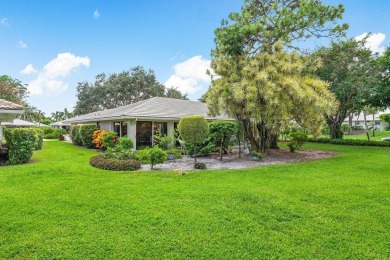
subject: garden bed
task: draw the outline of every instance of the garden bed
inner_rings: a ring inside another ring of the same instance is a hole
[[[282,164],[294,162],[298,162],[322,159],[336,155],[332,152],[319,150],[302,150],[292,153],[287,149],[278,149],[276,150],[271,150],[265,155],[261,161],[253,161],[252,157],[243,155],[240,159],[237,152],[229,155],[224,155],[223,161],[219,161],[219,156],[215,155],[208,157],[200,157],[196,160],[205,164],[208,169],[241,169],[274,164]],[[170,161],[167,161],[163,164],[156,165],[153,169],[160,170],[194,170],[194,158],[185,155],[183,158]],[[140,170],[150,170],[150,166],[146,164],[143,164]]]

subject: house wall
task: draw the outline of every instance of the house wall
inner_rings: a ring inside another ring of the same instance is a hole
[[[103,130],[107,130],[112,131],[113,129],[113,121],[103,121],[105,122],[100,122],[100,129]]]
[[[134,145],[134,149],[136,149],[136,132],[137,120],[135,119],[130,119],[126,120],[115,120],[115,122],[119,121],[123,121],[128,123],[127,126],[127,137],[131,138],[133,141]],[[174,123],[178,121],[150,120],[141,120],[144,121],[148,121],[152,122],[152,124],[155,122],[167,122],[167,127],[168,135],[173,134],[174,134]],[[105,130],[114,131],[113,126],[114,121],[102,121],[104,122],[100,122],[100,128],[101,130]]]

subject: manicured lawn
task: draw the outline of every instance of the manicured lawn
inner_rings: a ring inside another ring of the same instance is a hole
[[[267,258],[388,259],[390,255],[390,149],[374,147],[357,147],[311,144],[304,147],[337,151],[337,156],[324,160],[302,163],[269,166],[244,170],[228,170],[191,172],[184,176],[178,176],[177,172],[113,172],[94,169],[87,162],[94,152],[65,143],[52,141],[44,143],[44,150],[35,152],[33,164],[0,168],[0,258],[54,258],[58,259],[121,258],[159,258],[250,259]]]
[[[383,138],[386,137],[390,137],[390,131],[375,131],[375,137],[372,136],[372,131],[369,131],[370,140],[379,141]],[[349,139],[358,139],[367,140],[367,136],[364,132],[363,134],[355,135],[344,135],[344,138]]]

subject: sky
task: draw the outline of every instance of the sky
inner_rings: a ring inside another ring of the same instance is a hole
[[[197,100],[207,89],[210,83],[210,79],[205,72],[210,66],[210,52],[214,47],[214,29],[219,27],[222,19],[226,19],[231,12],[239,11],[243,0],[126,0],[109,1],[105,0],[88,1],[72,0],[63,1],[55,0],[0,0],[0,75],[8,75],[19,80],[28,85],[30,103],[50,116],[51,112],[62,111],[66,108],[71,110],[76,103],[77,83],[83,81],[94,82],[96,75],[100,73],[116,73],[138,66],[153,70],[159,82],[168,87],[174,86],[188,95],[191,100]],[[390,0],[323,0],[324,3],[334,5],[343,4],[345,8],[343,21],[349,24],[348,37],[363,37],[367,32],[372,34],[367,43],[367,47],[380,54],[390,43]],[[310,40],[303,44],[309,48],[327,44],[329,42]]]

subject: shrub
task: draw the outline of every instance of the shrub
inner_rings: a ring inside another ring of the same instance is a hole
[[[341,127],[341,131],[344,133],[349,132],[351,129],[348,124],[342,124]]]
[[[254,150],[250,152],[250,155],[255,158],[258,158],[260,160],[263,158],[263,154],[258,152]]]
[[[40,128],[33,128],[35,132],[36,135],[35,150],[40,150],[42,149],[44,134],[43,130]]]
[[[162,149],[158,147],[154,147],[150,149],[149,148],[150,164],[152,170],[153,168],[153,166],[157,164],[163,164],[167,157],[167,153]]]
[[[141,161],[144,164],[149,164],[150,162],[149,150],[150,148],[148,147],[143,148],[145,149],[137,150],[135,154],[137,160]]]
[[[110,131],[106,133],[102,136],[102,141],[103,147],[108,148],[114,148],[116,145],[118,141],[118,135],[117,133],[113,131]]]
[[[174,154],[175,159],[181,159],[182,157],[182,156],[179,149],[175,148],[171,148],[166,151],[168,155],[169,153]]]
[[[379,115],[379,118],[383,121],[389,124],[389,128],[390,126],[390,113],[386,113]]]
[[[194,164],[194,168],[197,169],[206,169],[206,165],[205,164],[201,162],[198,162]]]
[[[31,159],[32,155],[37,143],[37,135],[35,130],[30,128],[15,128],[9,129],[5,128],[4,135],[8,145],[8,159],[7,164],[13,165],[27,162]]]
[[[119,145],[124,149],[129,150],[135,147],[134,146],[132,139],[127,137],[120,137],[118,140],[118,145]]]
[[[200,116],[185,116],[180,119],[178,126],[179,132],[181,137],[185,143],[193,144],[194,145],[194,149],[195,163],[197,162],[196,157],[196,145],[198,145],[202,144],[208,135],[209,131],[208,125],[207,122],[204,117]]]
[[[336,139],[322,138],[316,139],[310,138],[306,141],[310,142],[314,142],[328,144],[344,145],[359,146],[373,146],[386,147],[390,147],[390,142],[380,141],[356,140],[358,139]]]
[[[289,134],[290,140],[291,141],[287,144],[290,149],[290,152],[295,152],[295,151],[300,149],[300,148],[308,138],[307,134],[303,132],[299,131],[295,132],[293,132]]]
[[[96,130],[93,134],[93,141],[92,141],[95,145],[96,148],[100,149],[104,148],[103,144],[103,140],[102,139],[105,134],[111,131],[107,130]]]
[[[93,140],[93,135],[96,130],[98,130],[98,127],[94,124],[83,124],[85,125],[81,125],[79,131],[80,138],[83,146],[87,148],[92,148],[94,147]]]
[[[220,151],[220,159],[221,161],[223,157],[222,154],[227,152],[228,149],[232,144],[231,140],[238,130],[238,126],[236,122],[223,120],[215,120],[209,124],[210,138],[216,147],[218,147]]]
[[[353,126],[352,125],[351,130],[358,131],[364,130],[363,126],[362,126],[356,125],[358,126]]]
[[[208,137],[203,144],[197,145],[192,144],[188,143],[184,143],[184,146],[187,152],[190,156],[194,156],[195,150],[196,152],[196,156],[209,156],[211,152],[215,150],[215,146],[213,142],[212,143]]]
[[[123,160],[132,159],[136,159],[135,155],[133,151],[129,149],[124,149],[122,146],[118,145],[113,148],[107,148],[102,154],[102,156],[108,159]]]
[[[73,144],[81,146],[82,144],[82,142],[81,137],[79,133],[80,125],[74,125],[76,126],[72,126],[71,129],[70,133],[72,141]]]
[[[136,158],[146,165],[146,163],[150,164],[152,170],[154,165],[158,164],[162,164],[167,158],[167,153],[162,149],[156,146],[152,148],[147,148],[142,150],[138,150],[136,153]]]
[[[325,124],[322,129],[321,131],[323,133],[321,134],[328,135],[330,134],[330,129],[328,125],[326,124]]]
[[[64,129],[59,129],[47,127],[43,128],[44,139],[58,139],[61,134],[67,134],[66,130]]]
[[[124,160],[118,160],[106,158],[100,155],[93,157],[90,160],[90,165],[94,167],[106,170],[123,171],[130,171],[139,169],[141,166],[140,162],[137,160],[132,159]]]

